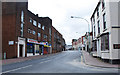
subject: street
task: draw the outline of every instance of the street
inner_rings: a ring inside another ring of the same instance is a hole
[[[79,52],[81,51],[65,51],[54,55],[52,55],[48,57],[46,57],[39,59],[30,60],[22,62],[12,64],[4,65],[2,67],[2,73],[118,73],[118,69],[108,68],[102,68],[90,66],[88,66],[83,63],[83,59],[81,59],[81,54],[83,54]]]

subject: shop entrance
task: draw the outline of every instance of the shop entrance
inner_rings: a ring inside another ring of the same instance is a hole
[[[19,54],[20,52],[20,57],[24,56],[23,55],[23,45],[19,45],[19,50],[20,48],[19,52],[20,50]]]

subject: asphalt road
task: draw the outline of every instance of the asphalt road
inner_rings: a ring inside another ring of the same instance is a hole
[[[88,66],[83,63],[83,59],[81,59],[81,53],[78,51],[66,51],[53,55],[51,55],[51,56],[38,59],[35,59],[27,61],[17,63],[5,65],[2,66],[2,73],[118,73],[118,69],[108,68],[103,68]]]

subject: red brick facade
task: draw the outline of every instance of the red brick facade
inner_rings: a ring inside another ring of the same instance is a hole
[[[3,2],[2,5],[2,38],[2,54],[3,54],[2,58],[7,59],[7,58],[24,57],[28,56],[28,53],[34,55],[43,53],[44,54],[50,53],[55,51],[56,52],[61,52],[65,44],[65,42],[62,36],[52,25],[52,20],[48,17],[39,17],[39,16],[34,14],[30,11],[28,9],[28,2]],[[56,42],[56,48],[54,48],[54,42]],[[54,33],[56,33],[55,38],[54,37]],[[32,41],[34,42],[29,42]],[[54,50],[51,50],[52,49]]]

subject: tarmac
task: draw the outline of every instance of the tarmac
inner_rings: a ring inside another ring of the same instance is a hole
[[[117,64],[112,64],[104,62],[101,60],[97,58],[92,57],[88,52],[84,51],[82,51],[84,63],[86,65],[98,67],[109,68],[119,68],[120,70],[120,63],[119,65]],[[48,57],[51,55],[55,55],[53,54],[50,54],[46,55],[40,55],[36,56],[24,57],[17,58],[11,59],[6,59],[2,60],[2,65],[10,64],[14,63],[21,62],[29,60],[41,58]],[[56,52],[55,54],[57,54]]]

